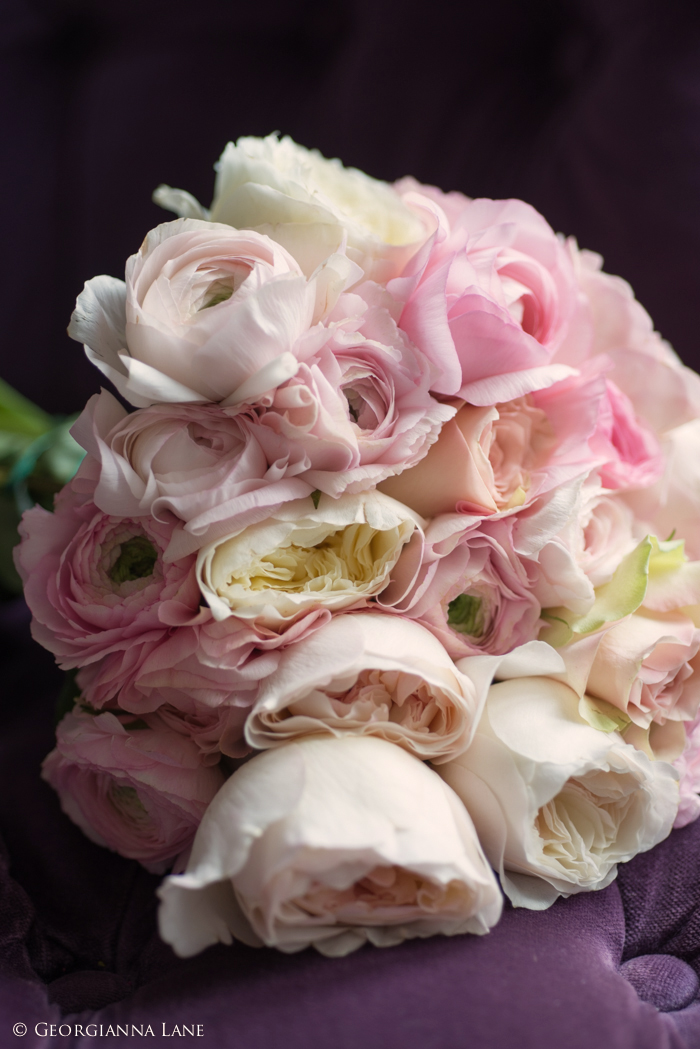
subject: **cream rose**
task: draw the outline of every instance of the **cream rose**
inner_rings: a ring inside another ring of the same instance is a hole
[[[502,903],[496,880],[484,857],[469,816],[453,792],[427,766],[386,741],[346,736],[342,739],[305,739],[255,757],[228,779],[202,819],[185,873],[167,878],[160,889],[160,934],[180,956],[190,956],[217,942],[231,943],[234,938],[254,946],[269,945],[291,954],[312,945],[328,956],[346,955],[368,941],[378,946],[391,946],[408,938],[468,932],[484,934],[499,920]]]
[[[244,137],[228,143],[217,165],[217,177],[211,210],[205,210],[189,194],[161,185],[154,193],[155,202],[180,215],[205,218],[241,229],[252,229],[271,237],[286,248],[309,275],[346,240],[348,257],[361,266],[367,276],[382,283],[399,273],[431,232],[425,225],[424,210],[412,211],[393,187],[352,168],[345,168],[338,159],[328,160],[316,150],[308,150],[285,136],[281,140],[274,134],[264,138]]]
[[[616,732],[602,732],[588,725],[578,713],[579,696],[564,683],[543,677],[502,681],[490,688],[485,710],[470,748],[455,760],[439,767],[439,774],[452,786],[469,810],[489,861],[500,874],[503,889],[515,905],[544,910],[559,896],[606,887],[616,876],[617,864],[653,847],[669,834],[678,808],[678,773],[665,761],[654,761],[622,740]]]
[[[284,651],[277,669],[263,683],[260,693],[246,724],[246,739],[253,748],[264,749],[307,735],[374,735],[396,744],[421,758],[443,762],[467,747],[484,702],[491,675],[481,660],[475,680],[468,676],[468,660],[464,665],[466,674],[459,671],[436,638],[420,624],[382,614],[359,614],[335,616],[329,623]]]
[[[320,607],[333,611],[362,606],[387,585],[390,573],[403,548],[419,525],[419,519],[407,508],[376,491],[332,499],[320,495],[317,508],[311,498],[290,502],[262,522],[228,535],[200,549],[196,568],[200,587],[216,620],[233,615],[273,628],[283,628],[304,613]]]

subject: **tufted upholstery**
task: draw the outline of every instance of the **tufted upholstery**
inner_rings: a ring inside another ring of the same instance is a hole
[[[279,130],[388,180],[406,174],[474,195],[521,196],[541,209],[552,225],[605,255],[607,270],[623,274],[686,361],[700,367],[697,326],[700,237],[700,12],[692,0],[497,0],[410,6],[405,0],[195,0],[4,0],[0,42],[0,108],[3,250],[0,254],[4,346],[0,374],[51,411],[77,410],[98,385],[98,377],[63,331],[81,281],[102,271],[118,276],[147,229],[167,216],[149,202],[160,180],[189,189],[207,203],[214,183],[210,166],[228,138]],[[1,719],[0,810],[0,1045],[9,1044],[11,1023],[57,1020],[62,1012],[100,1023],[204,1023],[206,1044],[249,1048],[448,1049],[552,1046],[669,1049],[700,1046],[700,876],[700,825],[692,825],[625,867],[607,891],[560,902],[542,915],[510,910],[488,938],[433,939],[329,962],[310,952],[292,958],[242,947],[214,950],[180,963],[155,936],[153,878],[137,866],[91,844],[61,815],[54,795],[37,777],[39,762],[52,744],[51,712],[59,680],[50,658],[29,641],[26,610],[16,602],[0,608]],[[23,1045],[50,1045],[29,1035]]]

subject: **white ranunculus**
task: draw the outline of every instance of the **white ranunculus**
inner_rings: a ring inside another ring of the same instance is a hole
[[[595,730],[578,715],[579,696],[564,683],[543,677],[506,680],[491,687],[485,710],[470,748],[453,761],[439,767],[439,774],[452,786],[470,812],[488,859],[500,874],[503,889],[515,905],[544,910],[559,896],[603,888],[616,877],[617,865],[654,846],[670,833],[679,803],[677,772],[666,762],[653,760],[624,742],[617,733]]]
[[[228,143],[218,163],[214,199],[210,210],[203,209],[187,192],[160,185],[153,196],[156,203],[180,215],[206,218],[242,229],[253,229],[270,237],[285,247],[309,275],[346,240],[348,257],[361,266],[367,277],[382,283],[398,274],[430,233],[421,217],[407,206],[393,187],[354,168],[345,168],[338,159],[327,160],[319,152],[299,146],[288,137],[270,135],[265,138],[243,137]]]
[[[197,575],[200,587],[216,620],[234,615],[274,629],[282,627],[307,611],[321,607],[332,611],[361,606],[388,584],[390,571],[421,521],[410,509],[376,491],[334,498],[320,496],[317,508],[310,497],[285,504],[262,522],[226,535],[202,547],[198,554]]]
[[[479,670],[473,679],[469,675],[469,659],[463,662],[465,673],[459,671],[438,640],[428,630],[414,622],[385,614],[359,614],[334,616],[329,623],[285,650],[276,671],[266,678],[246,724],[246,737],[252,748],[265,749],[308,735],[374,735],[399,745],[420,758],[444,762],[469,746],[498,659],[478,659]],[[220,745],[226,753],[225,737]]]
[[[372,738],[346,737],[342,739],[304,739],[254,757],[228,780],[208,809],[199,828],[185,873],[168,877],[160,888],[160,934],[180,956],[190,956],[217,942],[231,943],[234,938],[255,946],[270,945],[291,954],[312,944],[325,955],[342,956],[369,942],[388,947],[409,938],[469,932],[483,935],[499,920],[502,902],[496,880],[486,861],[469,816],[457,797],[429,767],[388,742]]]
[[[332,307],[345,286],[356,282],[362,271],[344,255],[335,253],[309,281],[291,255],[273,240],[254,231],[238,231],[228,225],[183,218],[151,229],[138,252],[127,260],[124,282],[102,274],[87,282],[77,301],[68,330],[71,337],[84,344],[87,357],[112,381],[122,396],[138,408],[157,403],[216,402],[227,406],[254,402],[295,374],[307,340],[316,338],[312,326]]]

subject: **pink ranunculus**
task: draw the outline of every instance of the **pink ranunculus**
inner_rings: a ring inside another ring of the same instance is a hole
[[[429,393],[434,371],[427,358],[413,346],[397,326],[391,314],[391,299],[376,285],[369,282],[341,296],[327,323],[327,336],[312,355],[305,357],[296,375],[263,400],[262,423],[294,446],[302,447],[311,465],[302,478],[328,495],[362,491],[418,462],[437,438],[441,427],[454,413],[454,407],[437,402]]]
[[[16,563],[24,581],[26,599],[33,614],[32,631],[36,640],[51,651],[64,669],[86,665],[110,653],[162,638],[168,628],[161,618],[164,608],[183,621],[197,618],[201,597],[197,586],[193,558],[166,563],[163,556],[171,538],[172,524],[145,517],[125,518],[107,515],[75,492],[75,482],[58,495],[54,514],[37,506],[26,512],[21,523],[22,542],[16,552]]]
[[[290,500],[311,494],[314,486],[297,476],[310,466],[304,450],[260,424],[253,410],[225,409],[210,405],[157,405],[127,414],[114,398],[105,391],[93,397],[73,429],[75,438],[101,466],[93,500],[105,513],[123,516],[153,515],[156,519],[167,519],[169,511],[187,523],[186,531],[198,541],[222,520],[244,524],[264,517],[270,509]]]
[[[124,650],[115,651],[78,671],[77,681],[86,702],[99,709],[115,705],[140,717],[169,710],[169,716],[182,722],[182,730],[192,735],[200,723],[205,737],[211,726],[215,739],[225,726],[231,754],[238,747],[236,756],[242,756],[248,749],[243,736],[243,723],[254,702],[260,682],[276,669],[281,651],[330,621],[330,612],[319,610],[280,633],[261,627],[256,629],[232,616],[221,623],[209,618],[194,626],[180,627],[157,639],[134,644]]]
[[[550,363],[565,338],[577,307],[578,288],[570,255],[544,219],[530,206],[519,200],[496,201],[443,195],[433,190],[421,200],[437,213],[441,227],[413,258],[402,276],[388,283],[390,293],[403,304],[399,325],[436,366],[439,374],[432,388],[439,393],[460,396],[471,403],[483,406],[514,399],[570,374],[564,365]],[[412,180],[404,180],[398,188],[416,207],[422,188]]]
[[[538,573],[536,562],[518,556],[513,546],[514,517],[488,521],[459,514],[446,514],[435,518],[428,526],[422,565],[412,585],[405,592],[389,589],[387,598],[380,594],[378,603],[419,622],[435,635],[453,659],[481,653],[501,654],[536,638],[540,625],[540,605],[532,592]]]
[[[609,379],[606,383],[606,396],[602,401],[598,429],[592,440],[592,447],[606,459],[599,471],[601,481],[607,489],[634,488],[646,488],[660,479],[663,473],[665,461],[658,439],[650,427],[636,416],[631,400]]]
[[[673,828],[679,828],[685,826],[694,821],[700,816],[700,714],[692,722],[685,724],[686,744],[682,753],[673,763],[680,775],[679,789],[680,793],[680,803],[677,816]]]
[[[308,281],[291,255],[266,235],[199,220],[181,219],[155,227],[146,237],[138,253],[126,262],[126,283],[104,276],[92,278],[78,299],[68,332],[85,346],[88,356],[129,402],[140,408],[158,402],[217,402],[227,404],[252,403],[297,372],[299,344],[347,283],[356,281],[360,270],[345,257],[334,254],[316,278]]]
[[[557,361],[579,367],[588,358],[604,354],[612,364],[609,377],[630,402],[634,414],[660,435],[700,416],[700,376],[683,364],[671,348],[653,328],[653,323],[625,280],[602,271],[602,258],[595,253],[579,249],[571,238],[568,243],[582,300],[579,321],[556,355]],[[584,328],[588,336],[582,338],[579,333]]]
[[[79,711],[68,714],[58,726],[56,747],[43,762],[43,776],[59,794],[63,810],[94,841],[140,862],[150,870],[161,873],[190,844],[207,807],[225,779],[220,769],[203,764],[197,746],[183,735],[169,730],[165,723],[153,718],[149,727],[107,712],[95,716]]]
[[[438,440],[416,466],[381,483],[380,490],[409,506],[426,518],[458,510],[470,514],[491,515],[531,504],[535,499],[578,476],[589,474],[610,453],[607,444],[603,452],[592,448],[591,439],[600,429],[599,416],[605,392],[604,379],[600,370],[590,369],[585,374],[565,379],[548,388],[511,401],[489,406],[462,405],[453,419],[444,424]]]

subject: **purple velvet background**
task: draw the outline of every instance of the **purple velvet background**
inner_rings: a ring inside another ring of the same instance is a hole
[[[700,234],[700,14],[693,0],[504,0],[410,5],[404,0],[275,0],[241,3],[224,0],[3,0],[0,30],[0,91],[3,329],[2,376],[52,412],[75,411],[99,385],[98,376],[63,332],[82,281],[103,271],[117,276],[149,227],[169,217],[149,202],[160,180],[190,190],[208,204],[213,186],[212,165],[228,138],[279,130],[387,180],[406,174],[472,195],[521,196],[540,208],[553,226],[605,255],[607,270],[626,276],[662,331],[689,364],[700,366],[697,329]],[[18,601],[0,608],[0,1045],[112,1045],[109,1039],[39,1039],[32,1034],[36,1021],[57,1022],[62,1012],[84,1023],[204,1023],[204,1044],[253,1048],[451,1049],[597,1045],[625,1049],[700,1047],[700,915],[700,824],[688,828],[630,864],[606,891],[560,902],[544,914],[509,911],[488,938],[435,939],[329,961],[311,952],[292,957],[240,947],[211,949],[199,958],[178,962],[155,934],[153,876],[91,843],[61,814],[54,794],[38,778],[39,763],[52,744],[52,710],[60,679],[50,657],[29,641],[27,609]],[[10,1027],[21,1020],[31,1031],[17,1043]],[[123,1036],[118,1044],[149,1044]]]

